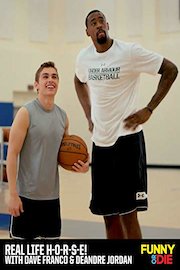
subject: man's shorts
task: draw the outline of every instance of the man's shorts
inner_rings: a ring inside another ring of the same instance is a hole
[[[61,230],[60,204],[59,199],[49,200],[33,200],[22,197],[20,197],[22,201],[23,205],[24,212],[19,215],[21,216],[11,218],[10,231],[10,238],[25,239],[45,238],[52,239],[56,239],[60,238]]]
[[[119,214],[121,215],[129,213],[135,210],[140,211],[147,210],[148,203],[147,198],[147,177],[146,154],[143,130],[137,133],[125,136],[119,137],[115,144],[109,147],[104,147],[96,146],[93,142],[92,157],[92,196],[90,204],[90,209],[93,214],[102,215],[112,215]]]

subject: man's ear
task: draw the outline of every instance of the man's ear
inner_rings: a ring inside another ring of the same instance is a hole
[[[109,31],[109,23],[107,21],[107,27]]]
[[[34,88],[37,89],[38,87],[38,82],[36,80],[34,83]]]
[[[86,27],[86,32],[87,36],[90,36],[88,32],[88,29]]]

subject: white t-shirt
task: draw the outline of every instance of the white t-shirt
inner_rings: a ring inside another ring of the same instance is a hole
[[[118,138],[118,137],[138,132],[143,129],[141,125],[134,131],[124,128],[124,119],[138,110],[138,89],[140,73],[148,73],[154,75],[158,73],[163,60],[163,56],[151,51],[145,49],[138,44],[123,42],[119,40],[114,40],[112,46],[105,52],[99,54],[93,44],[84,49],[81,50],[77,57],[75,72],[80,81],[88,84],[90,90],[91,108],[91,115],[94,126],[92,140],[97,146],[110,146],[114,144]]]

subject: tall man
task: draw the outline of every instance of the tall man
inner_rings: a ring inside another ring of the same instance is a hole
[[[76,64],[75,77],[74,81],[77,94],[86,116],[92,136],[93,145],[92,154],[92,195],[90,206],[92,213],[104,216],[107,238],[110,239],[136,239],[143,238],[137,216],[137,211],[148,210],[147,190],[146,151],[142,126],[151,116],[154,110],[167,94],[178,73],[176,65],[157,53],[148,50],[137,44],[124,42],[110,37],[108,32],[109,25],[104,14],[98,10],[92,10],[87,16],[85,22],[87,35],[92,39],[92,44],[86,48],[82,49],[77,57]],[[160,74],[161,76],[157,89],[154,95],[147,105],[142,109],[138,109],[138,88],[139,78],[141,73],[148,73],[153,75]]]

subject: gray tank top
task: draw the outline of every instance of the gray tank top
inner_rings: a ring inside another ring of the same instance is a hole
[[[21,151],[19,157],[19,167],[17,181],[17,186],[19,195],[31,199],[38,200],[42,200],[57,199],[59,196],[59,176],[57,158],[58,152],[65,129],[66,123],[66,112],[56,105],[54,106],[53,110],[49,111],[44,110],[37,98],[23,106],[28,110],[30,122],[28,131]]]

